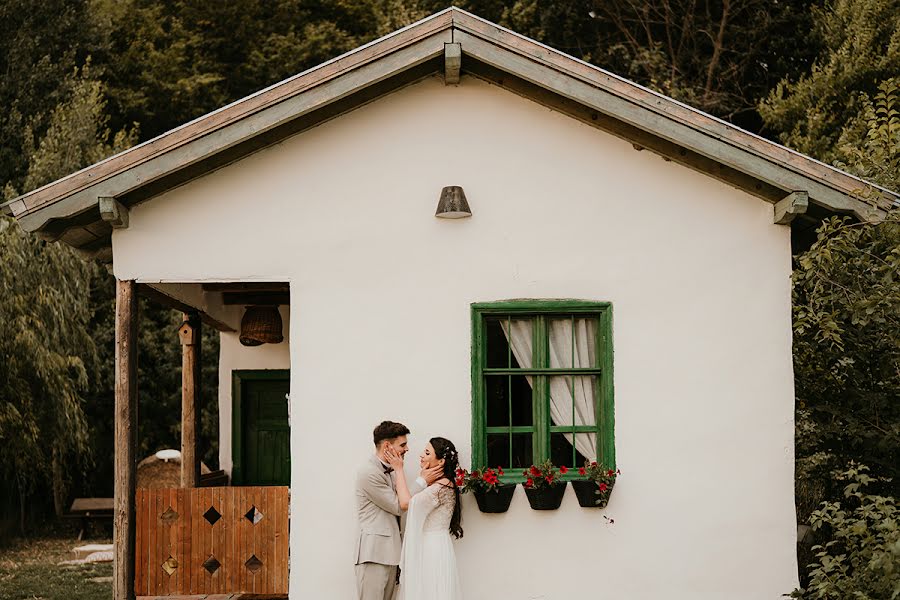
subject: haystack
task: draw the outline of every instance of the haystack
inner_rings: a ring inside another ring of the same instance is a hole
[[[166,449],[158,452],[142,460],[137,466],[137,488],[175,488],[180,487],[181,478],[181,453],[176,450]],[[201,474],[209,473],[210,469],[201,462]]]

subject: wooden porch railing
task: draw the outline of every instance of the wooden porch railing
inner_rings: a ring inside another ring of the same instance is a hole
[[[288,594],[288,487],[218,487],[214,488],[137,489],[136,504],[135,592],[139,596],[150,596],[233,593]]]

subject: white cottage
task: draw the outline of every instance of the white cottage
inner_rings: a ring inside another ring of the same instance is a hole
[[[774,599],[796,586],[790,287],[792,227],[798,240],[825,214],[842,213],[873,220],[897,197],[842,172],[457,9],[449,9],[10,202],[5,208],[26,228],[112,263],[117,283],[116,597],[264,591],[299,598],[353,598],[354,471],[371,451],[371,429],[384,418],[409,425],[414,456],[433,434],[455,440],[466,466],[503,465],[512,477],[544,458],[574,467],[587,457],[623,471],[606,509],[580,508],[570,487],[558,511],[533,511],[520,487],[507,514],[481,514],[470,496],[463,499],[465,537],[455,544],[467,600],[607,598]],[[139,291],[184,312],[184,489],[134,493],[136,301]],[[222,467],[231,475],[231,487],[197,487],[194,450],[197,319],[221,331],[219,387]],[[245,306],[279,306],[285,341],[248,347],[238,341]],[[473,216],[449,220],[434,212],[443,187],[461,186]],[[865,189],[877,191],[878,202],[859,200]]]

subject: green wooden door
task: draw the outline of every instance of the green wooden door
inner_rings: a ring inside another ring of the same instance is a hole
[[[235,386],[234,468],[233,477],[235,483],[242,485],[290,485],[290,431],[288,419],[289,370],[265,371],[234,371]]]

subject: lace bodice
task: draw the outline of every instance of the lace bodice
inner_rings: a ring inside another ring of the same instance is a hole
[[[454,490],[450,487],[435,483],[413,497],[414,501],[420,503],[422,507],[429,511],[423,525],[423,532],[429,532],[437,531],[448,532],[455,505],[455,497]]]

